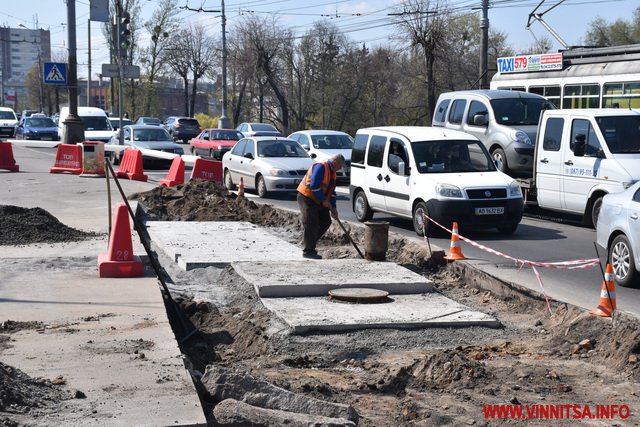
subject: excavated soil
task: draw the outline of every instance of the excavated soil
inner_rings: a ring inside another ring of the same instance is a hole
[[[210,363],[242,370],[291,391],[327,401],[352,405],[360,415],[359,426],[404,426],[525,425],[529,426],[610,425],[640,425],[639,383],[640,324],[636,318],[620,313],[613,320],[597,317],[565,304],[552,302],[553,315],[548,312],[544,300],[526,293],[511,292],[505,298],[463,279],[452,267],[442,263],[442,252],[433,254],[424,246],[391,233],[387,258],[433,280],[437,291],[476,310],[491,314],[502,323],[503,328],[435,328],[408,330],[374,329],[335,333],[314,333],[291,335],[285,325],[266,310],[250,285],[230,267],[182,271],[159,250],[157,256],[167,273],[166,281],[189,329],[196,328],[198,332],[179,342],[211,426],[216,424],[213,409],[217,403],[199,380]],[[239,198],[210,182],[196,180],[175,188],[160,187],[134,196],[146,208],[148,219],[190,221],[251,221],[293,244],[302,241],[298,214]],[[70,396],[44,381],[27,377],[14,368],[0,364],[0,425],[19,425],[2,414],[18,410],[31,414]],[[628,405],[631,414],[625,419],[496,420],[484,418],[483,405],[592,405]],[[317,247],[324,258],[359,258],[339,226],[332,226]],[[39,324],[6,322],[0,326],[0,348],[10,345],[10,334],[22,328],[38,328]],[[173,310],[167,310],[179,340],[186,332]],[[364,233],[359,225],[347,225],[356,242],[362,242]]]

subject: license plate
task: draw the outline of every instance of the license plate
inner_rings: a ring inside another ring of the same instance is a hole
[[[480,208],[475,208],[475,214],[478,215],[495,215],[504,214],[504,207],[482,207]]]

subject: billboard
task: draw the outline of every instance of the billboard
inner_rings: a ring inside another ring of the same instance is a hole
[[[499,73],[510,73],[531,72],[557,70],[562,70],[563,66],[563,53],[554,53],[550,54],[539,54],[525,55],[497,58],[497,68]]]

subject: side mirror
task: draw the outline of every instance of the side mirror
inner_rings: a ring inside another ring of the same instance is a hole
[[[477,126],[487,126],[488,121],[487,114],[475,114],[473,118],[473,124]]]
[[[253,160],[254,158],[253,154],[251,153],[245,153],[244,156],[246,158]]]
[[[580,157],[584,156],[585,155],[586,145],[586,135],[584,134],[576,134],[574,142],[574,149],[573,151],[575,156]]]

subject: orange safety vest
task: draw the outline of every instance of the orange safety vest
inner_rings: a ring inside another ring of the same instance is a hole
[[[321,185],[321,189],[326,198],[329,198],[334,190],[336,179],[336,173],[330,166],[328,161],[323,163],[324,165],[324,176]],[[317,164],[317,163],[311,166],[300,183],[297,189],[298,192],[314,201],[315,203],[320,204],[316,198],[310,186],[313,169]]]

